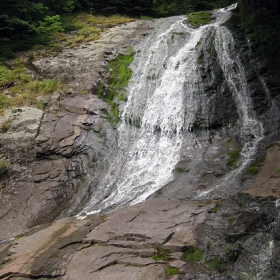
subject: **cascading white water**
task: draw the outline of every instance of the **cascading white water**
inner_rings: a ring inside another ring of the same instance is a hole
[[[196,29],[190,28],[184,23],[185,17],[175,17],[156,20],[154,24],[154,30],[140,44],[135,47],[136,55],[131,67],[133,71],[133,75],[128,87],[128,100],[121,112],[121,121],[118,127],[118,145],[106,174],[99,183],[93,193],[93,197],[84,209],[81,215],[97,213],[103,210],[108,212],[128,204],[133,204],[143,201],[150,195],[172,180],[174,169],[180,158],[180,152],[184,137],[194,137],[190,131],[195,121],[199,105],[199,93],[201,89],[201,78],[198,70],[196,45],[212,28],[216,29],[216,47],[220,63],[231,88],[234,93],[239,113],[243,123],[242,133],[243,137],[254,137],[253,141],[247,141],[242,152],[244,165],[250,160],[254,150],[254,146],[261,137],[261,127],[254,117],[246,85],[245,75],[242,65],[238,59],[234,62],[231,56],[236,55],[231,51],[233,40],[229,31],[220,25],[230,17],[233,6],[227,9],[220,9],[215,12],[216,19],[211,23]]]
[[[203,33],[203,28],[195,30],[188,27],[183,23],[185,17],[173,17],[173,18],[157,20],[154,31],[137,47],[136,52],[139,51],[132,65],[133,76],[128,87],[128,100],[122,112],[122,119],[118,129],[119,135],[117,156],[110,166],[107,174],[97,188],[92,199],[83,212],[88,214],[98,212],[104,209],[116,208],[129,203],[133,204],[144,200],[154,192],[172,179],[174,168],[179,159],[181,146],[183,138],[183,133],[194,121],[198,101],[195,95],[197,75],[196,70],[196,54],[194,49]],[[186,83],[190,84],[188,95],[190,101],[189,112],[184,111],[183,100],[185,94],[184,89]],[[185,44],[178,46],[173,41],[177,34],[187,37]],[[132,125],[138,122],[136,126]]]
[[[241,163],[239,167],[226,175],[221,181],[221,182],[211,189],[199,193],[197,198],[204,197],[214,190],[221,189],[225,191],[228,186],[233,190],[234,183],[244,169],[251,161],[256,151],[257,144],[263,137],[263,127],[261,122],[257,118],[253,109],[253,106],[249,90],[247,83],[246,74],[238,53],[236,51],[234,47],[235,44],[234,39],[230,31],[225,26],[219,26],[216,28],[215,41],[215,49],[216,49],[219,62],[229,86],[234,96],[237,107],[240,120],[242,125],[240,133],[241,141],[244,145],[241,152]]]

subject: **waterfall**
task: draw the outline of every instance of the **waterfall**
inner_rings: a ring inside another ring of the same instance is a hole
[[[225,26],[219,26],[216,28],[215,41],[215,48],[217,52],[217,58],[222,69],[225,77],[233,94],[236,103],[241,124],[240,139],[243,144],[243,147],[241,153],[241,162],[240,166],[226,175],[219,184],[208,190],[199,193],[197,198],[201,197],[205,198],[210,193],[214,190],[220,189],[226,192],[230,189],[233,190],[238,181],[238,178],[243,170],[252,160],[255,154],[257,145],[262,138],[263,140],[263,127],[261,122],[257,118],[254,111],[249,89],[246,80],[246,74],[239,55],[234,47],[235,44],[234,39],[230,31]]]
[[[262,137],[261,126],[254,116],[245,78],[245,73],[240,60],[234,60],[233,39],[226,27],[221,26],[231,15],[231,9],[235,8],[234,5],[228,8],[215,11],[215,19],[210,24],[194,29],[188,26],[185,22],[186,17],[181,16],[155,20],[153,30],[135,48],[136,55],[131,67],[133,75],[127,89],[128,100],[121,110],[121,120],[117,128],[118,134],[118,143],[107,171],[97,186],[94,186],[93,196],[80,215],[97,213],[101,211],[109,212],[125,205],[139,203],[173,179],[174,168],[180,159],[180,153],[184,139],[193,138],[197,142],[191,131],[196,118],[200,100],[198,95],[203,89],[202,83],[198,68],[196,46],[209,31],[215,29],[216,35],[215,47],[218,54],[218,59],[233,92],[242,122],[242,135],[246,143],[242,151],[243,167],[250,161],[254,151],[256,143]],[[231,172],[228,179],[235,177]],[[237,174],[242,167],[233,172]],[[207,193],[200,193],[199,196],[203,196]]]

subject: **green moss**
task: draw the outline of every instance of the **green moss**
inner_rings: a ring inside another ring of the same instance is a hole
[[[264,161],[264,157],[261,157],[257,158],[255,162],[251,165],[246,168],[245,172],[248,174],[254,175],[258,174],[260,164]]]
[[[183,254],[181,258],[183,261],[188,262],[199,262],[201,259],[203,254],[199,249],[192,247],[191,247],[187,249]]]
[[[232,150],[227,153],[229,157],[227,164],[227,166],[234,168],[237,168],[240,164],[240,156],[241,156],[239,151],[235,150]]]
[[[174,275],[179,274],[179,268],[174,268],[169,266],[165,269],[166,275]]]
[[[20,234],[17,236],[16,236],[14,240],[18,240],[25,236],[23,233],[21,234]]]
[[[258,167],[253,165],[248,167],[247,167],[245,171],[245,172],[249,174],[256,175],[258,172]]]
[[[125,87],[127,86],[132,75],[132,71],[129,67],[134,58],[134,53],[132,48],[128,47],[125,54],[120,54],[114,59],[110,61],[106,67],[103,80],[97,87],[97,92],[99,97],[104,99],[111,105],[111,109],[107,116],[112,122],[114,124],[118,123],[119,119],[119,114],[117,102],[120,101],[125,101]]]
[[[161,260],[165,261],[169,261],[170,259],[169,253],[170,254],[169,250],[165,250],[160,248],[158,248],[156,252],[152,257],[152,259],[156,260],[157,261]]]
[[[203,25],[209,24],[212,19],[213,19],[212,12],[210,11],[199,11],[201,12],[196,12],[189,14],[187,19],[186,22],[192,26],[192,27],[197,28]]]

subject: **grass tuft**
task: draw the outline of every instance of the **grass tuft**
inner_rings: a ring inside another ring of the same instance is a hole
[[[158,248],[156,252],[152,257],[152,259],[156,260],[157,261],[161,260],[165,261],[169,261],[170,259],[169,253],[170,254],[169,250],[162,249]]]
[[[37,106],[36,101],[36,96],[44,96],[52,93],[56,91],[64,91],[64,85],[60,82],[56,80],[47,80],[41,81],[35,80],[32,76],[25,73],[25,69],[23,65],[24,61],[20,59],[15,61],[14,66],[17,66],[12,71],[3,66],[0,66],[0,91],[8,88],[8,97],[5,93],[0,94],[0,112],[2,112],[9,107],[16,106]]]

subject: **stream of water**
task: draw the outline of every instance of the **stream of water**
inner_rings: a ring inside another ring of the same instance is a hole
[[[133,75],[127,89],[128,99],[121,112],[121,120],[118,126],[118,143],[116,155],[111,161],[108,171],[96,187],[92,198],[84,209],[82,214],[91,214],[103,211],[109,212],[125,205],[138,203],[144,200],[153,193],[172,180],[175,167],[180,158],[180,151],[185,136],[194,137],[191,132],[199,104],[199,92],[203,89],[198,71],[196,46],[209,30],[215,28],[215,45],[218,55],[218,59],[233,92],[242,122],[242,136],[246,143],[242,151],[243,166],[247,164],[253,155],[256,143],[262,138],[262,129],[253,112],[246,83],[245,73],[239,60],[233,58],[237,55],[232,51],[234,42],[230,33],[226,27],[221,26],[231,15],[231,11],[235,6],[229,8],[215,11],[215,20],[209,24],[196,29],[190,28],[185,22],[185,17],[174,17],[156,20],[153,29],[140,44],[135,47],[136,54],[134,61],[131,66]],[[230,174],[227,180],[234,178],[234,174]],[[203,196],[207,193],[200,193],[199,196]],[[240,167],[235,172],[240,172]]]

